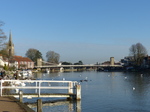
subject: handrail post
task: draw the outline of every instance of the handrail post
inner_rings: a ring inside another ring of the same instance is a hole
[[[1,97],[2,95],[2,79],[1,81]]]
[[[73,82],[69,82],[69,88],[68,93],[73,93]]]
[[[40,98],[40,94],[41,90],[40,91],[41,87],[41,82],[39,82],[39,96]]]
[[[37,87],[35,91],[37,94]],[[37,81],[36,83],[36,88],[37,86]]]

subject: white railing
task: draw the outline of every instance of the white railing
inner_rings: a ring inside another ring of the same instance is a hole
[[[36,93],[38,90],[38,93],[39,97],[41,93],[41,89],[66,89],[68,90],[68,93],[72,93],[74,92],[73,90],[77,84],[77,81],[65,81],[49,80],[0,80],[0,96],[3,96],[3,90],[6,89],[36,89]],[[35,83],[34,85],[30,86],[26,85],[28,83]],[[53,85],[51,85],[49,84],[53,83]],[[46,86],[46,85],[50,85],[51,86]],[[55,83],[57,84],[54,84]]]

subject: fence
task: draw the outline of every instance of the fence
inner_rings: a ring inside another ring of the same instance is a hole
[[[15,97],[19,97],[19,93],[18,95],[16,94],[9,94],[4,93],[4,90],[8,89],[10,90],[14,89],[16,90],[21,89],[25,90],[23,89],[35,89],[35,93],[30,94],[30,95],[27,93],[22,93],[24,94],[23,97],[30,97],[28,96],[33,97],[66,97],[75,96],[76,98],[76,99],[80,100],[81,98],[81,87],[80,85],[76,85],[78,84],[77,81],[66,81],[50,80],[0,80],[0,95],[3,96],[9,96],[11,95]],[[52,94],[52,93],[49,92],[44,94],[44,93],[41,92],[42,89],[50,90],[54,90],[55,89],[56,91],[61,90],[68,90],[68,92],[64,93],[57,93],[57,92]],[[29,83],[32,83],[32,85],[31,87]]]

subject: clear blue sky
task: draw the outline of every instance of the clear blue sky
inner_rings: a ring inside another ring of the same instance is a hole
[[[0,20],[6,24],[2,28],[8,37],[10,30],[12,31],[13,41],[15,45],[15,51],[16,55],[25,56],[26,51],[30,48],[34,48],[39,50],[43,55],[44,59],[47,51],[54,51],[60,54],[60,61],[66,61],[74,63],[81,60],[86,64],[90,64],[98,62],[103,62],[107,60],[111,57],[115,57],[115,60],[119,60],[129,55],[129,49],[131,45],[140,42],[145,46],[148,51],[150,50],[150,0],[0,0]]]

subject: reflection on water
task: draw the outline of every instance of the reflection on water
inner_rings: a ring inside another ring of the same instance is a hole
[[[90,71],[88,72],[73,72],[59,73],[55,73],[45,74],[39,73],[35,75],[35,78],[39,79],[48,80],[48,79],[53,80],[63,80],[64,77],[66,81],[67,80],[77,81],[81,84],[82,90],[82,98],[81,100],[82,104],[80,102],[78,106],[78,103],[71,102],[67,102],[61,105],[53,105],[45,106],[47,110],[43,111],[46,112],[50,109],[52,109],[51,112],[60,112],[58,111],[65,112],[76,112],[80,111],[85,112],[99,112],[97,111],[106,112],[149,112],[150,110],[150,99],[149,101],[150,95],[150,74],[148,73],[131,73],[125,72],[127,73],[121,72],[100,72]],[[82,82],[80,81],[86,79],[89,81],[84,81]],[[54,99],[50,99],[48,100],[52,100]],[[81,107],[79,108],[75,108],[77,107]]]
[[[42,107],[43,105],[43,112],[81,112],[81,101],[69,101],[63,100],[65,101],[58,101],[47,103],[49,102],[43,103]],[[31,103],[33,104],[29,104],[27,105],[35,111],[38,109],[36,109],[37,105],[36,103]]]

